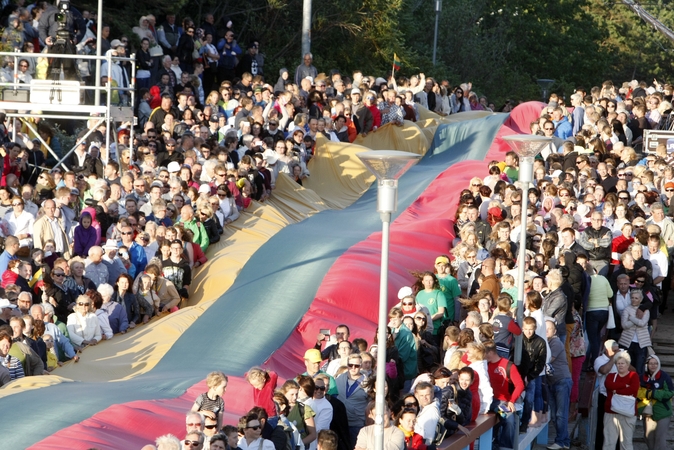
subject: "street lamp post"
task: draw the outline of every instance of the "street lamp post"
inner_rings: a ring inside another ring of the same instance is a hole
[[[377,344],[377,358],[375,410],[375,450],[383,450],[384,446],[385,383],[386,375],[385,369],[386,361],[386,355],[388,303],[387,296],[388,272],[389,233],[391,218],[391,214],[397,210],[397,195],[398,179],[421,158],[421,155],[409,152],[382,150],[384,151],[369,151],[356,154],[365,166],[376,176],[378,184],[377,201],[377,210],[380,214],[382,222],[382,236],[379,301]]]
[[[539,154],[542,149],[552,141],[551,138],[534,135],[511,135],[502,138],[519,157],[519,171],[518,180],[521,184],[522,188],[522,196],[520,233],[518,259],[517,302],[517,322],[521,327],[523,320],[524,288],[526,249],[527,212],[528,204],[528,188],[533,178],[533,161],[535,156]],[[519,365],[521,360],[522,346],[522,335],[516,336],[515,355],[515,364]]]

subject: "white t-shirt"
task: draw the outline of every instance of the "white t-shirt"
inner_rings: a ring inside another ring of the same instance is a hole
[[[599,388],[599,393],[605,396],[607,396],[606,388],[604,383],[607,375],[603,375],[599,373],[599,368],[606,364],[610,359],[607,355],[603,354],[595,359],[594,365],[594,369],[597,375],[597,381]],[[609,373],[617,373],[617,369],[614,363]]]

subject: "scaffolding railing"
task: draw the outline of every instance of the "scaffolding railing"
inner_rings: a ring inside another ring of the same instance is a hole
[[[109,53],[105,56],[72,54],[31,53],[21,52],[0,52],[0,59],[8,57],[14,59],[14,73],[12,82],[0,82],[0,90],[9,89],[16,92],[30,90],[30,85],[20,82],[18,77],[19,61],[23,59],[69,59],[85,61],[107,61],[107,81],[105,86],[89,86],[78,80],[80,84],[70,88],[77,88],[81,99],[86,91],[106,92],[106,105],[90,105],[84,104],[72,105],[56,103],[40,103],[16,101],[0,101],[0,110],[4,111],[7,117],[13,120],[13,140],[16,140],[16,123],[17,119],[31,131],[52,156],[58,161],[55,166],[60,165],[68,170],[64,162],[95,129],[102,124],[106,124],[105,142],[108,161],[110,157],[111,138],[111,124],[127,121],[131,123],[130,129],[130,151],[133,151],[134,129],[133,107],[135,103],[136,79],[135,53],[128,56],[114,56]],[[98,121],[82,138],[77,140],[72,148],[62,156],[57,155],[50,146],[40,135],[27,118]],[[131,63],[131,76],[128,87],[112,86],[112,65],[124,61]],[[113,92],[129,94],[129,105],[112,105]],[[117,163],[121,154],[118,149],[117,132],[112,134],[115,142]],[[58,90],[60,80],[55,80],[53,89]],[[101,76],[94,70],[94,76]]]

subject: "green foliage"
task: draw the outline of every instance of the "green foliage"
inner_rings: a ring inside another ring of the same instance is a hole
[[[508,99],[518,100],[537,99],[542,95],[535,79],[548,77],[557,81],[552,90],[567,96],[578,86],[591,87],[609,79],[620,82],[634,78],[650,81],[655,76],[661,81],[673,76],[670,53],[674,45],[649,27],[628,8],[619,3],[607,3],[603,0],[465,0],[443,1],[438,34],[437,65],[432,64],[433,40],[435,21],[435,2],[428,0],[326,0],[313,2],[312,50],[320,73],[336,68],[347,74],[356,69],[379,76],[390,72],[394,52],[402,60],[401,76],[408,76],[420,72],[455,84],[471,80],[476,91],[498,104]],[[171,3],[149,0],[134,3],[121,0],[106,0],[106,21],[113,24],[113,38],[123,32],[130,35],[140,16],[152,12],[161,20],[165,12],[176,11],[180,21],[188,15],[198,23],[205,13],[213,12],[218,26],[228,19],[233,21],[242,48],[253,38],[259,40],[266,58],[265,71],[268,81],[273,83],[280,68],[285,67],[292,71],[301,61],[301,28],[303,0],[250,0],[244,3],[227,0],[180,0]],[[674,12],[664,0],[657,0],[647,10],[674,29]]]

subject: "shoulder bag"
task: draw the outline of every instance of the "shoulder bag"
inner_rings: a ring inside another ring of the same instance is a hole
[[[616,413],[622,415],[629,417],[635,417],[635,397],[627,395],[613,394],[611,401],[611,410]],[[618,374],[616,373],[614,376],[614,383],[617,378]]]

